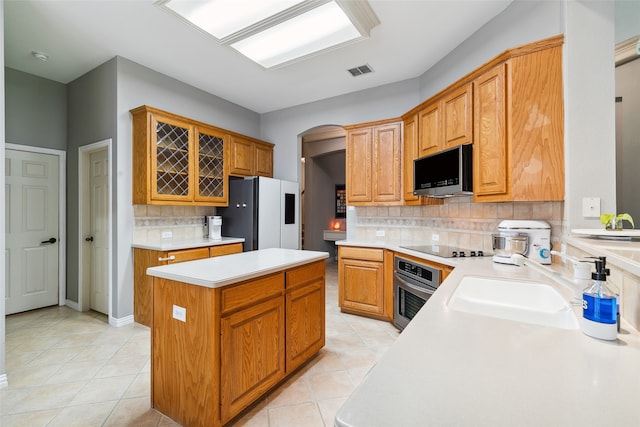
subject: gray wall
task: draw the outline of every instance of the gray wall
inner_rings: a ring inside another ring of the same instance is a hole
[[[116,84],[115,75],[116,60],[111,60],[75,80],[68,85],[68,120],[67,124],[68,134],[67,161],[67,299],[78,302],[79,279],[78,274],[79,246],[81,240],[79,234],[79,219],[78,151],[80,147],[111,138],[114,149],[117,149],[115,112],[116,104]],[[113,227],[117,231],[117,224],[114,217]],[[111,314],[116,318],[115,311]],[[112,298],[117,292],[112,292]]]
[[[328,230],[335,217],[335,184],[345,184],[345,151],[343,150],[313,157],[305,157],[305,179],[306,183],[305,194],[305,242],[304,249],[326,251],[333,257],[336,251],[333,242],[324,241],[324,230]]]
[[[5,68],[5,92],[6,114],[5,118],[6,134],[6,141],[10,143],[62,150],[67,150],[67,85],[9,68]]]
[[[122,318],[133,314],[133,263],[131,246],[133,233],[132,178],[132,132],[130,110],[144,104],[254,137],[259,137],[260,119],[258,114],[249,110],[142,66],[119,56],[116,60],[117,67],[117,106],[116,110],[117,143],[114,155],[116,166],[114,173],[115,237],[114,267],[115,289],[112,309],[114,317]]]
[[[640,183],[640,175],[638,171],[638,164],[640,157],[640,58],[616,68],[616,97],[622,97],[622,103],[616,103],[616,125],[617,163],[616,167],[617,177],[617,213],[629,213],[640,226],[640,199],[639,195]],[[625,222],[625,227],[630,226]]]
[[[4,207],[5,193],[5,120],[5,89],[4,85],[0,85],[0,200],[2,200]],[[0,276],[0,295],[5,295],[6,276],[5,259],[5,210],[0,208],[0,255],[0,272],[4,272]],[[5,305],[3,302],[0,306],[0,386],[6,385],[5,352]],[[0,6],[0,44],[4,47],[4,29],[3,6]],[[4,81],[4,55],[0,55],[0,81]]]

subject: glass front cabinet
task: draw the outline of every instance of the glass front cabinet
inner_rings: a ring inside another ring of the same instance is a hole
[[[228,199],[226,178],[227,174],[225,159],[229,136],[220,129],[147,106],[141,106],[131,111],[133,122],[133,204],[195,205],[226,206]]]

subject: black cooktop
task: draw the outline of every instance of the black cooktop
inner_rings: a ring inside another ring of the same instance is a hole
[[[444,245],[407,245],[400,247],[420,252],[438,256],[448,258],[476,257],[481,256],[486,256],[482,250],[474,250],[450,246]]]

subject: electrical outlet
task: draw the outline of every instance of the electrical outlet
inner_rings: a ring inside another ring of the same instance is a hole
[[[163,231],[161,234],[161,238],[165,239],[166,238],[172,238],[172,231]]]
[[[600,198],[596,197],[586,197],[582,199],[583,211],[583,217],[600,217]]]
[[[376,230],[376,237],[384,237],[385,235],[385,231],[383,230]]]
[[[439,241],[439,234],[432,234],[432,241],[437,242]]]
[[[175,305],[173,305],[173,310],[172,317],[175,319],[186,323],[186,308]]]

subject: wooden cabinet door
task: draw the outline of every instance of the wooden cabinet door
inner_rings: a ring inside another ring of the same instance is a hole
[[[193,134],[193,127],[177,120],[159,115],[154,115],[151,120],[151,134],[150,138],[151,152],[151,200],[193,202],[194,190],[192,183],[193,175],[193,145],[191,141]]]
[[[286,318],[286,372],[290,373],[319,351],[325,344],[325,276],[326,265],[324,260],[292,269],[286,272],[286,294],[285,298]]]
[[[229,158],[230,162],[229,169],[229,174],[233,175],[250,176],[254,174],[255,167],[254,164],[254,147],[252,142],[246,139],[235,136],[232,136],[230,143],[230,153]]]
[[[481,76],[474,81],[474,147],[473,160],[474,198],[489,195],[505,194],[507,190],[508,169],[507,156],[507,137],[506,133],[507,125],[507,117],[505,91],[506,87],[506,64],[501,64]]]
[[[372,198],[373,202],[398,202],[402,200],[402,177],[401,168],[402,160],[401,156],[402,152],[402,127],[400,122],[373,127],[372,154],[372,189],[373,193]]]
[[[440,123],[441,119],[440,114],[440,102],[436,102],[428,106],[418,113],[419,126],[418,137],[418,157],[423,157],[427,155],[437,153],[441,148],[441,127]]]
[[[383,268],[383,262],[369,261],[354,259],[341,259],[339,265],[339,300],[341,308],[379,315],[384,315]]]
[[[287,321],[286,336],[286,372],[291,372],[306,361],[323,347],[325,343],[324,325],[325,321],[325,288],[324,275],[320,278],[315,278],[306,285],[287,292],[285,301]]]
[[[279,296],[237,312],[221,319],[221,419],[224,424],[283,378],[285,373],[284,348],[285,344],[284,323],[284,306],[283,297]]]
[[[403,199],[405,204],[419,204],[420,200],[420,197],[413,194],[414,179],[413,162],[417,158],[418,148],[418,132],[417,113],[404,121],[403,148],[403,176],[404,184]]]
[[[371,171],[372,151],[372,128],[364,128],[362,129],[356,129],[348,132],[346,140],[346,190],[347,204],[354,202],[372,202],[372,175]]]
[[[210,202],[216,204],[226,204],[228,200],[227,184],[228,180],[226,179],[227,173],[225,161],[225,147],[227,143],[228,136],[214,130],[201,127],[195,129],[194,141],[195,145],[194,168],[195,169],[193,186],[195,191],[194,200],[199,201]]]
[[[467,84],[446,96],[443,100],[443,148],[449,148],[472,142],[472,133],[473,129],[472,124],[472,84]]]
[[[186,249],[167,252],[167,258],[169,258],[165,261],[169,264],[189,261],[207,258],[209,257],[209,247],[202,247],[200,248]],[[163,265],[162,259],[157,265]]]
[[[264,144],[255,143],[255,148],[254,152],[255,160],[255,175],[269,177],[273,177],[273,147],[268,145]]]

